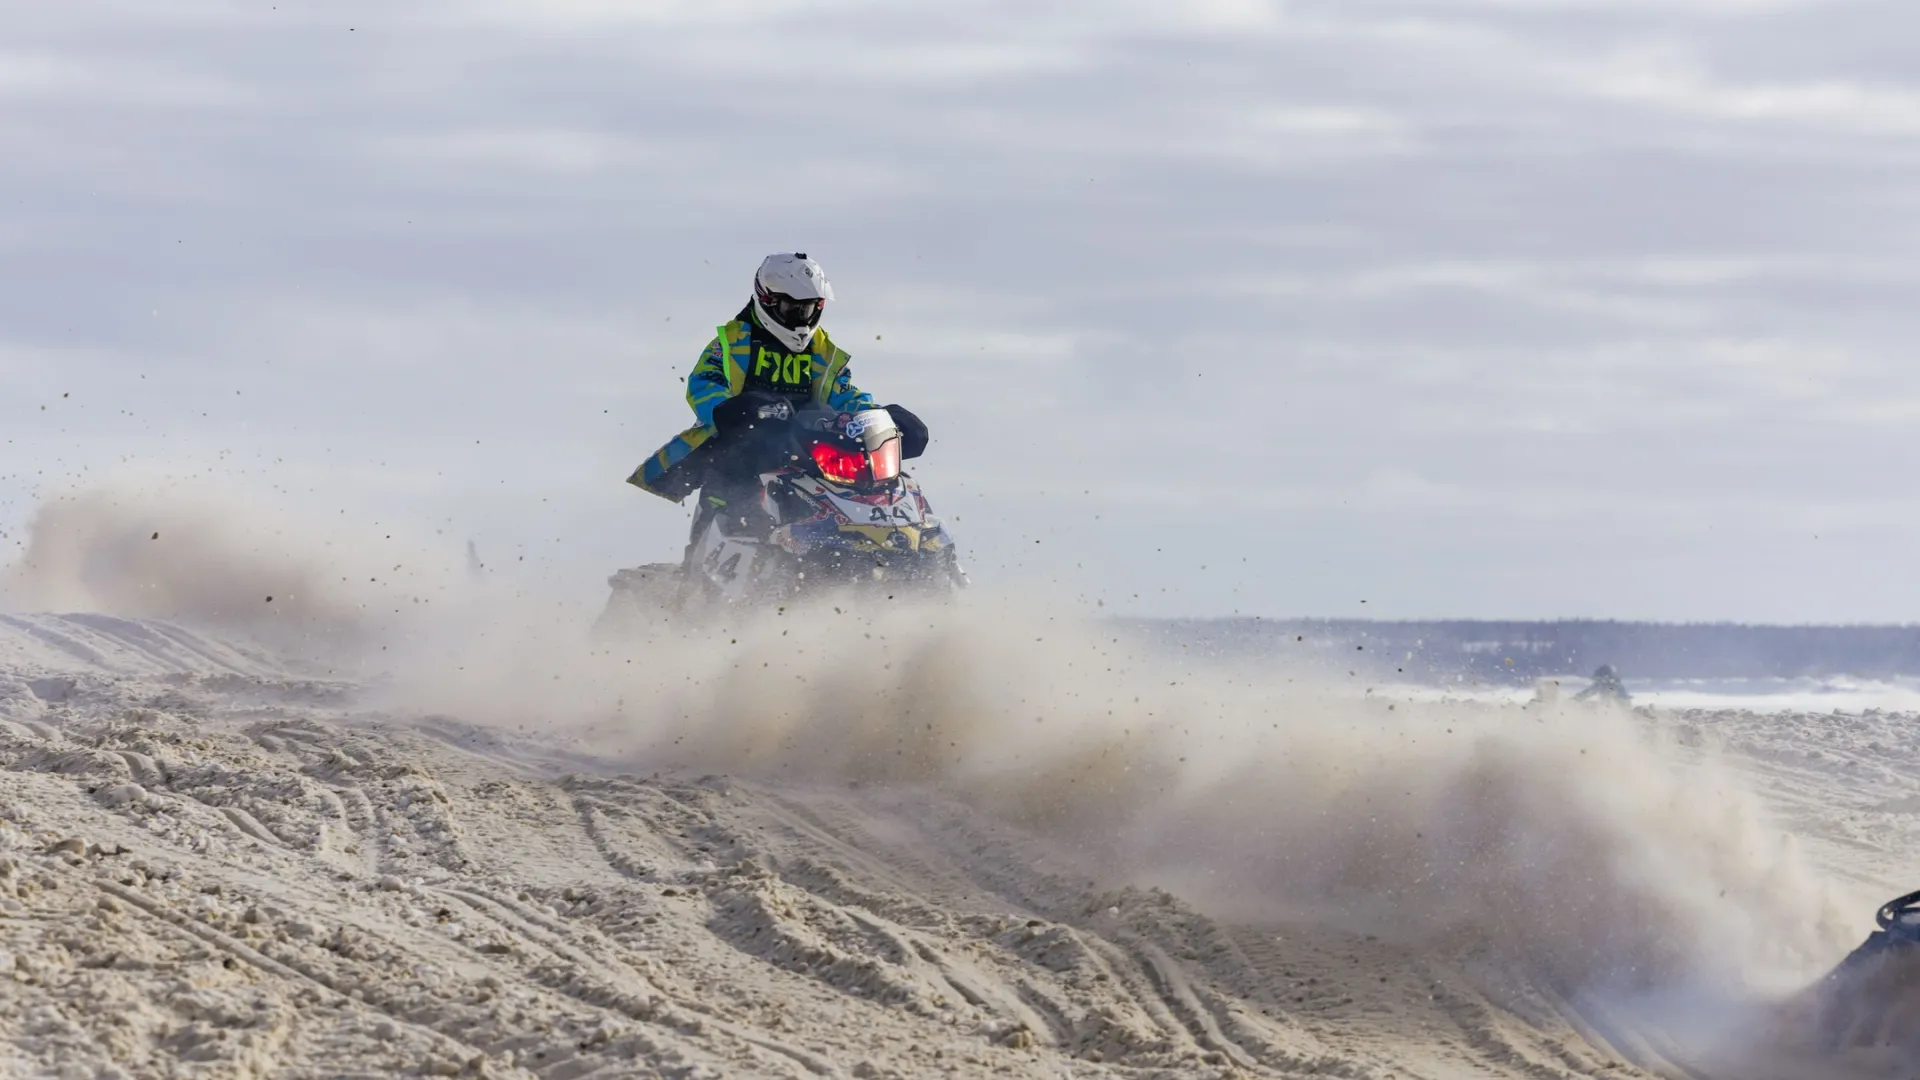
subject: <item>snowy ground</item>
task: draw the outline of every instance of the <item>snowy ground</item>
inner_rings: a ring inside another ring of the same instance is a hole
[[[1848,677],[1797,678],[1666,680],[1627,680],[1625,684],[1635,703],[1670,711],[1699,710],[1769,714],[1920,713],[1920,688],[1913,679],[1860,679]],[[1362,691],[1412,701],[1472,701],[1499,704],[1521,704],[1540,694],[1536,686],[1425,686],[1410,684],[1363,685]],[[1569,677],[1543,680],[1557,696],[1571,696],[1589,685],[1586,678]]]
[[[624,690],[585,724],[558,722],[616,684],[574,670],[539,693],[525,657],[459,688],[460,720],[418,685],[295,669],[269,650],[151,620],[9,615],[0,622],[0,997],[0,1074],[26,1076],[808,1076],[1913,1077],[1920,1046],[1817,1050],[1820,1002],[1788,994],[1865,936],[1873,903],[1906,888],[1920,829],[1920,773],[1912,717],[1708,712],[1646,714],[1321,699],[1271,685],[1122,687],[1117,672],[1038,684],[1012,657],[967,653],[945,627],[880,627],[882,671],[921,670],[870,715],[832,692],[768,693],[798,676],[771,625],[729,637],[724,661],[675,660],[678,689]],[[1917,1011],[1848,1017],[1856,1044],[1913,1038]],[[1050,670],[1087,668],[1111,653],[1053,642]],[[1125,731],[1157,714],[1173,741]],[[914,711],[941,692],[965,705]]]

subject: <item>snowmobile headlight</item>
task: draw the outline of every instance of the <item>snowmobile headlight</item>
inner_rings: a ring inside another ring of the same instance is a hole
[[[852,485],[871,477],[867,454],[857,451],[846,450],[829,443],[821,442],[813,445],[811,455],[821,474],[827,479],[840,484]]]

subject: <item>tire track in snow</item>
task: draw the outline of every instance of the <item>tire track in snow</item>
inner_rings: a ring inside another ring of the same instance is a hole
[[[437,887],[426,892],[450,897],[519,938],[532,943],[571,967],[565,975],[551,968],[529,970],[526,974],[550,989],[596,1009],[612,1011],[628,1019],[677,1031],[686,1025],[673,1022],[676,1013],[699,1014],[699,1024],[786,1059],[816,1076],[837,1077],[843,1074],[831,1061],[795,1045],[744,1029],[694,1002],[678,1000],[631,966],[620,962],[614,949],[595,956],[567,938],[574,935],[568,927],[535,914],[518,903],[470,889]]]
[[[337,1007],[369,1009],[412,1031],[430,1045],[438,1046],[463,1060],[485,1056],[482,1048],[462,1041],[403,1015],[368,1004],[365,1000],[365,987],[345,985],[298,964],[274,959],[215,929],[198,923],[133,889],[108,880],[97,880],[93,885],[165,925],[267,975],[289,982],[305,984],[332,995]]]

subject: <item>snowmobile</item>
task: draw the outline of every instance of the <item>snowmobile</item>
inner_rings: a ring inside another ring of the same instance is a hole
[[[1828,978],[1832,980],[1891,954],[1908,955],[1920,961],[1920,892],[1915,892],[1890,901],[1879,909],[1875,918],[1879,928],[1868,936],[1867,940],[1845,959]]]
[[[1866,1049],[1877,1055],[1904,1055],[1914,1068],[1920,1068],[1920,993],[1920,891],[1887,902],[1877,913],[1878,928],[1830,973],[1797,999],[1800,1015],[1811,1019],[1818,1049],[1831,1053]]]
[[[1883,906],[1877,914],[1878,931],[1868,939],[1867,948],[1890,948],[1898,946],[1920,946],[1920,890],[1894,900]]]
[[[902,470],[902,434],[892,414],[884,408],[841,414],[817,404],[770,397],[757,403],[751,425],[725,435],[727,460],[758,479],[740,492],[729,489],[724,509],[711,505],[704,490],[682,561],[622,569],[609,578],[612,594],[597,626],[616,625],[647,609],[685,617],[707,611],[778,605],[826,591],[866,592],[886,597],[951,595],[968,583],[951,538],[914,479]]]

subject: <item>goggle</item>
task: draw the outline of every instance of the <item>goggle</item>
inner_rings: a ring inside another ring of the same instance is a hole
[[[788,328],[797,328],[811,326],[817,322],[824,309],[825,300],[820,298],[800,299],[777,293],[767,293],[762,299],[762,305],[775,321]]]

